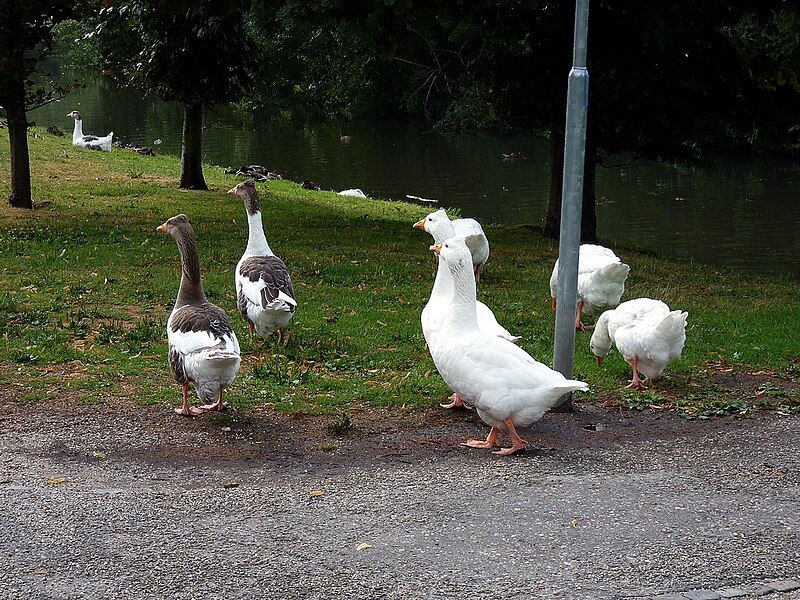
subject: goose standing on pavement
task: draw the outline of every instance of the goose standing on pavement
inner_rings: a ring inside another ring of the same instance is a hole
[[[437,269],[434,283],[429,300],[421,313],[421,323],[424,337],[429,349],[436,343],[438,334],[452,300],[453,286],[452,276],[449,269],[442,260],[437,257]],[[498,322],[492,310],[482,302],[476,300],[476,313],[479,330],[488,335],[494,335],[512,342],[519,340],[519,336],[514,336]],[[422,222],[422,229],[437,237],[434,233],[438,231],[440,221],[426,218],[415,224],[416,229]],[[464,407],[463,400],[455,393],[449,398],[452,402],[440,405],[445,409]]]
[[[267,337],[277,330],[278,340],[282,342],[285,335],[285,326],[294,316],[297,304],[294,294],[291,278],[284,262],[273,253],[268,243],[263,229],[260,200],[253,181],[249,180],[237,185],[228,191],[229,195],[234,195],[243,200],[248,219],[249,233],[247,247],[236,267],[235,276],[235,285],[239,311],[247,322],[251,335],[256,334],[261,337]]]
[[[73,145],[84,148],[98,150],[106,152],[110,152],[112,147],[113,139],[113,131],[105,136],[84,135],[83,130],[83,123],[81,115],[78,111],[73,111],[66,115],[69,118],[73,118],[75,122],[72,141]]]
[[[474,405],[480,418],[492,427],[485,441],[469,440],[463,444],[472,448],[491,448],[497,445],[500,429],[508,430],[512,446],[495,452],[504,455],[524,450],[527,443],[517,434],[516,427],[526,427],[538,420],[566,394],[576,390],[588,390],[585,382],[566,379],[563,375],[536,361],[522,349],[505,339],[484,333],[479,329],[476,314],[476,287],[472,269],[471,253],[467,245],[471,241],[456,236],[433,248],[449,269],[454,283],[451,301],[440,332],[440,339],[431,349],[433,360],[442,378],[464,401]]]
[[[183,387],[183,405],[174,411],[185,416],[196,416],[207,410],[221,410],[226,405],[223,401],[223,389],[232,382],[240,367],[240,348],[226,312],[207,300],[201,281],[198,250],[193,229],[185,215],[179,215],[169,219],[157,228],[158,232],[170,234],[176,242],[180,253],[182,274],[177,299],[167,322],[167,331],[169,346],[169,363],[175,379]],[[199,399],[206,403],[198,408],[189,405],[188,392],[190,382],[195,385]]]

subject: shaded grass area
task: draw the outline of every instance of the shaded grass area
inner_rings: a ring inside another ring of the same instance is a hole
[[[299,305],[286,345],[249,339],[244,321],[236,314],[232,271],[246,244],[247,228],[243,206],[224,192],[239,180],[216,167],[205,168],[211,192],[178,190],[179,160],[167,156],[143,157],[125,149],[103,154],[76,148],[35,128],[30,138],[35,200],[48,206],[34,211],[0,208],[0,377],[8,382],[6,389],[18,402],[42,402],[64,397],[90,403],[120,401],[147,404],[175,402],[180,394],[166,367],[165,323],[178,287],[179,257],[173,240],[154,229],[173,214],[186,213],[197,233],[207,296],[230,313],[243,349],[243,367],[228,396],[233,406],[268,405],[286,411],[337,412],[356,406],[428,406],[449,394],[428,356],[418,319],[431,288],[435,266],[428,236],[410,227],[428,209],[412,204],[344,198],[330,192],[307,191],[288,181],[259,184],[268,240],[291,270]],[[632,268],[625,299],[649,295],[690,313],[686,352],[646,394],[620,391],[630,373],[618,354],[596,367],[588,347],[589,334],[578,334],[575,376],[590,383],[593,392],[583,398],[631,408],[654,407],[679,410],[685,415],[744,414],[758,404],[787,411],[798,409],[796,379],[800,327],[793,308],[800,286],[788,277],[769,277],[671,261],[642,251],[614,248]],[[492,255],[478,293],[511,332],[524,337],[520,345],[541,361],[550,363],[553,320],[547,283],[558,248],[524,228],[489,228]],[[759,383],[759,376],[781,393],[724,382],[724,373],[733,373]],[[8,143],[0,141],[0,173],[9,173]],[[0,194],[7,196],[10,183],[5,175],[0,181]]]

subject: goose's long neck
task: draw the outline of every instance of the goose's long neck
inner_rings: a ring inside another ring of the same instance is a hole
[[[73,141],[79,140],[83,137],[82,128],[82,119],[74,119],[75,122],[73,134]]]
[[[249,231],[248,242],[245,254],[261,256],[268,255],[270,256],[274,254],[267,242],[263,228],[261,212],[259,211],[252,214],[248,214],[248,221]]]
[[[176,238],[181,258],[182,273],[179,291],[175,304],[175,309],[187,305],[196,305],[207,302],[200,276],[199,256],[195,238],[192,232],[184,232]]]
[[[452,276],[449,269],[442,259],[437,256],[438,265],[435,279],[431,293],[431,299],[451,300],[452,296],[453,285]]]
[[[471,264],[467,266],[461,263],[454,265],[448,265],[451,274],[453,287],[451,296],[452,300],[451,307],[445,320],[445,327],[452,331],[466,331],[477,330],[476,299],[476,286]]]

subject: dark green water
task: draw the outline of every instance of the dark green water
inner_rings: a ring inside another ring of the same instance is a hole
[[[544,213],[549,175],[548,144],[533,136],[440,135],[419,124],[378,120],[342,125],[300,124],[276,120],[261,120],[224,108],[206,116],[204,151],[207,162],[224,166],[260,163],[292,180],[311,179],[325,189],[360,188],[370,196],[405,200],[406,194],[439,200],[440,205],[461,207],[463,215],[494,223],[539,223]],[[685,169],[644,162],[624,167],[598,170],[598,196],[604,197],[597,209],[600,237],[655,250],[671,256],[752,271],[800,274],[800,167],[797,163],[730,159],[706,169]],[[151,146],[157,137],[164,141],[157,152],[179,154],[182,117],[180,107],[144,97],[134,90],[117,88],[105,81],[97,81],[30,115],[40,125],[56,124],[69,133],[73,122],[64,116],[75,108],[83,114],[85,133],[105,134],[111,129],[125,141]],[[503,161],[503,153],[520,152],[525,160],[514,162]],[[353,138],[349,145],[339,142],[340,130]]]

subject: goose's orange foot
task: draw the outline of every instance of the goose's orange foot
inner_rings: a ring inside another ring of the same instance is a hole
[[[512,446],[508,448],[503,448],[497,451],[493,451],[492,453],[498,455],[504,456],[513,454],[519,452],[524,452],[527,448],[526,444],[522,444],[521,446]]]
[[[470,439],[460,445],[467,447],[479,449],[485,449],[494,447],[497,445],[497,441],[499,434],[499,429],[495,427],[492,427],[485,441]]]
[[[209,411],[214,410],[221,411],[227,406],[227,402],[222,402],[221,400],[217,402],[210,404],[201,405],[199,408],[202,411]]]
[[[480,449],[484,449],[493,448],[496,444],[485,441],[471,439],[464,442],[459,445],[471,448]]]
[[[628,389],[633,389],[642,390],[646,389],[645,385],[643,380],[637,378],[629,382],[629,384],[625,387]]]
[[[448,399],[453,401],[447,404],[440,404],[441,407],[447,409],[459,408],[463,408],[469,410],[470,407],[466,405],[461,397],[457,394],[452,394]]]
[[[173,409],[175,413],[183,416],[191,416],[189,417],[199,416],[203,414],[203,409],[191,406],[187,406],[185,407],[181,407]]]
[[[509,448],[503,448],[497,451],[492,453],[503,456],[513,454],[517,452],[524,451],[527,447],[527,442],[518,435],[512,419],[510,417],[504,420],[504,425],[505,425],[510,437],[512,446]]]

